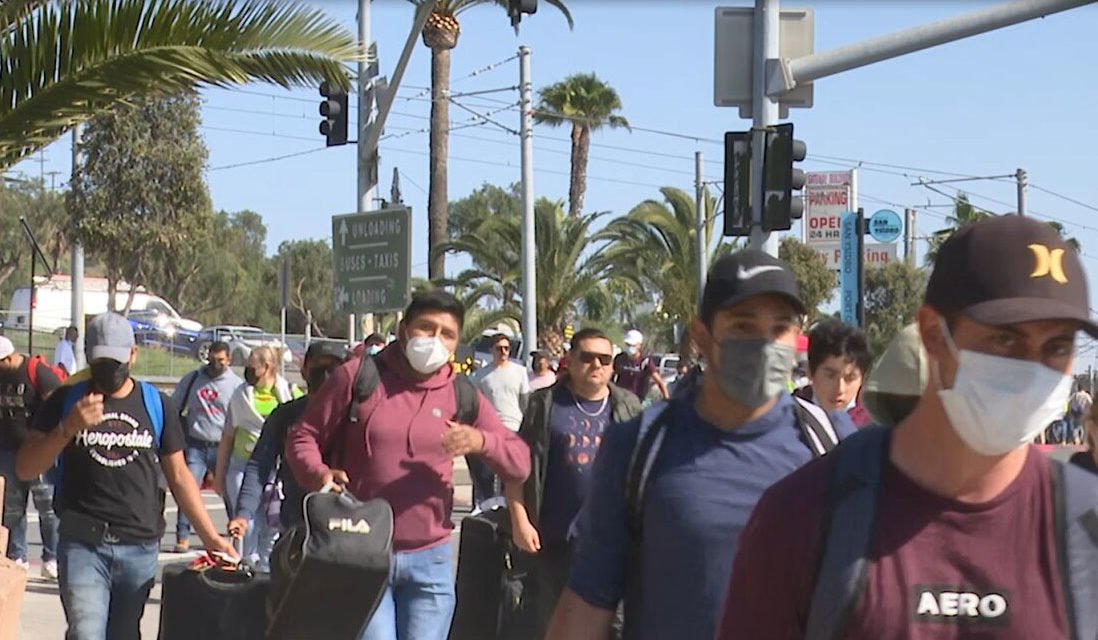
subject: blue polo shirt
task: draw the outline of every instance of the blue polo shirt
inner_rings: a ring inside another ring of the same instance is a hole
[[[802,438],[791,396],[783,396],[767,414],[728,433],[699,418],[692,397],[673,402],[673,415],[661,449],[649,477],[642,527],[640,567],[628,567],[628,571],[639,571],[637,588],[627,590],[627,561],[631,544],[625,500],[626,477],[640,419],[608,426],[594,464],[590,492],[574,527],[578,540],[568,587],[592,606],[612,610],[623,597],[631,635],[625,640],[652,640],[713,638],[723,604],[739,537],[755,505],[766,489],[814,457]],[[835,413],[831,421],[841,439],[856,430],[845,413]],[[661,411],[662,403],[647,411]]]

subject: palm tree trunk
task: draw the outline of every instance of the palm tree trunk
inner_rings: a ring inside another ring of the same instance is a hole
[[[577,218],[581,213],[583,208],[586,186],[586,179],[590,140],[590,128],[579,124],[573,124],[571,139],[571,168],[569,200],[570,204],[569,214]]]
[[[449,124],[449,103],[447,99],[450,83],[451,50],[447,48],[432,48],[431,65],[432,99],[430,127],[430,172],[428,213],[430,257],[428,271],[428,276],[431,281],[445,277],[445,253],[433,251],[448,239],[448,174],[447,167]]]

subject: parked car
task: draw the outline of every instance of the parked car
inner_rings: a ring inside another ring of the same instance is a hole
[[[205,328],[200,332],[193,352],[195,357],[202,362],[208,362],[209,348],[214,341],[222,341],[227,343],[230,349],[231,366],[244,366],[253,349],[260,346],[270,346],[282,350],[283,361],[287,364],[293,363],[293,355],[278,338],[264,332],[261,328],[241,325],[216,325]]]
[[[180,322],[175,318],[161,312],[148,310],[132,310],[127,317],[134,331],[136,343],[142,346],[150,346],[164,349],[180,355],[190,355],[194,353],[200,336],[200,331],[193,328],[197,324],[192,321]],[[202,325],[197,325],[200,330]]]

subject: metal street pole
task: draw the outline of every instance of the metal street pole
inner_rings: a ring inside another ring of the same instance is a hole
[[[373,156],[365,147],[373,116],[373,79],[371,75],[371,64],[366,55],[359,59],[357,68],[358,74],[357,83],[358,95],[357,132],[356,139],[358,147],[357,152],[358,201],[357,212],[363,213],[372,209],[373,205],[374,189],[370,179],[371,171],[377,170],[371,167]],[[371,49],[370,18],[371,0],[358,0],[358,15],[359,41],[365,52]]]
[[[695,158],[696,216],[697,223],[696,236],[697,300],[699,305],[702,300],[707,272],[708,237],[705,232],[707,225],[705,202],[704,164],[702,152],[696,151]]]
[[[857,217],[856,221],[857,229],[857,285],[858,295],[857,306],[857,321],[860,328],[865,329],[867,325],[865,309],[865,296],[866,292],[865,285],[865,242],[866,222],[864,209],[859,207],[857,210]]]
[[[85,323],[84,300],[84,279],[85,257],[83,245],[77,242],[72,242],[70,251],[71,267],[71,294],[70,313],[71,317],[70,324],[77,328],[78,338],[73,348],[76,370],[82,370],[85,365],[84,345]],[[83,155],[81,150],[83,125],[77,124],[72,131],[72,178],[76,175],[78,168],[83,164]]]
[[[523,206],[522,221],[522,289],[523,293],[522,318],[523,352],[528,354],[538,348],[536,299],[537,301],[535,250],[536,252],[533,169],[533,102],[530,55],[532,50],[523,45],[519,50],[520,67],[521,155],[521,177]]]
[[[1024,169],[1018,168],[1015,175],[1017,186],[1017,214],[1020,216],[1027,216],[1027,211],[1026,193],[1027,187],[1027,175]]]
[[[916,213],[915,209],[911,208],[905,209],[904,244],[904,255],[907,265],[911,267],[915,267],[915,235]]]
[[[764,250],[775,258],[778,254],[777,236],[762,230],[764,204],[763,199],[763,180],[766,128],[777,123],[779,116],[779,100],[767,94],[767,60],[780,58],[780,14],[779,0],[756,0],[754,16],[753,91],[753,130],[751,191],[752,195],[752,225],[748,247]]]

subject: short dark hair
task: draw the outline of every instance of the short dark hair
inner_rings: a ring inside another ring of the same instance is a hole
[[[810,373],[815,373],[817,367],[830,357],[839,357],[854,364],[863,374],[867,372],[871,362],[871,358],[865,333],[860,329],[834,319],[826,319],[814,326],[809,333],[808,361]]]
[[[364,346],[369,347],[375,345],[379,345],[384,346],[386,343],[385,339],[381,337],[379,333],[373,333],[365,338],[363,342]]]
[[[231,350],[229,345],[224,341],[219,340],[211,343],[208,349],[208,353],[211,355],[215,353],[221,353],[230,354]]]
[[[570,342],[572,344],[573,348],[581,342],[585,340],[596,339],[601,339],[606,340],[612,344],[613,342],[601,329],[590,327],[577,331],[573,336]]]
[[[404,315],[405,322],[411,322],[424,313],[433,312],[449,313],[456,318],[459,328],[463,328],[465,316],[465,309],[461,302],[450,293],[439,290],[416,294],[406,309]]]
[[[508,342],[508,346],[512,346],[512,342],[511,337],[503,333],[496,333],[491,339],[490,345],[494,348],[501,342],[506,340]]]

